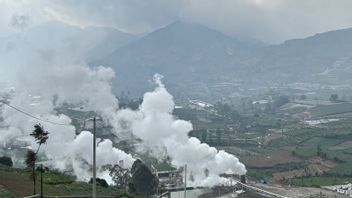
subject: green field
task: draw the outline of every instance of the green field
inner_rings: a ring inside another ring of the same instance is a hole
[[[239,156],[248,156],[255,155],[259,154],[257,152],[253,152],[253,151],[243,149],[238,147],[232,146],[218,146],[217,149],[219,150],[223,150],[234,155]]]
[[[324,176],[326,177],[312,177],[296,178],[292,180],[293,184],[296,186],[317,187],[324,186],[338,185],[350,183],[352,182],[352,177],[330,177]]]
[[[352,148],[352,141],[346,141],[344,142],[343,142],[339,144],[329,148],[329,150],[334,151],[346,150]]]
[[[0,197],[4,198],[7,197],[13,197],[13,196],[9,191],[4,188],[5,187],[0,186]]]
[[[326,116],[340,114],[345,113],[352,112],[352,103],[337,103],[339,104],[325,105],[320,105],[309,110],[314,118]]]
[[[348,163],[343,163],[339,164],[331,169],[328,173],[329,174],[340,176],[352,176],[352,162],[346,162]]]
[[[297,146],[295,150],[294,150],[297,156],[304,157],[304,158],[316,156],[317,154],[317,149],[318,145],[320,145],[322,152],[327,153],[327,154],[331,153],[330,148],[335,146],[343,142],[345,140],[339,139],[335,139],[319,137],[314,137],[312,138],[307,140],[303,142],[298,146]]]
[[[258,168],[252,168],[248,167],[248,171],[247,175],[256,180],[263,179],[263,178],[267,179],[271,178],[273,173],[280,172],[288,171],[302,168],[306,165],[303,163],[290,163],[288,164],[281,164],[270,167]]]

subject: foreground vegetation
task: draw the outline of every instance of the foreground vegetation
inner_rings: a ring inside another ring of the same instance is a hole
[[[350,177],[335,177],[324,176],[320,177],[310,177],[296,178],[292,180],[293,185],[297,186],[314,187],[329,186],[334,185],[338,185],[352,183],[352,178]]]
[[[44,186],[43,190],[45,195],[58,196],[82,196],[91,194],[91,184],[85,182],[81,182],[75,181],[74,177],[55,171],[49,171],[43,174],[44,181],[43,179]],[[21,197],[31,195],[33,191],[32,187],[33,185],[28,176],[31,174],[29,170],[23,169],[12,168],[4,166],[0,166],[0,174],[1,178],[0,185],[0,197]],[[105,187],[98,185],[97,188],[97,195],[102,196],[107,196],[124,197],[128,198],[133,197],[122,190],[121,190],[116,187]],[[37,191],[40,192],[40,183],[38,180],[37,187]]]
[[[192,121],[195,129],[190,134],[211,145],[240,157],[240,160],[246,164],[249,179],[257,181],[264,179],[269,183],[292,184],[298,186],[315,186],[343,184],[347,182],[352,182],[352,104],[344,101],[317,101],[300,96],[283,96],[271,94],[267,104],[257,104],[250,98],[242,100],[238,103],[234,102],[220,103],[216,104],[213,109],[191,108],[178,109],[175,114],[184,119]]]
[[[5,187],[0,186],[0,197],[13,197],[13,194],[4,188]]]
[[[292,106],[298,105],[298,101],[290,101],[289,97],[278,97],[270,103],[261,105],[248,102],[244,105],[220,103],[210,108],[197,108],[186,106],[175,110],[174,114],[182,119],[189,120],[193,123],[195,129],[188,134],[198,138],[204,142],[238,156],[247,167],[249,179],[255,181],[264,180],[269,183],[278,183],[299,186],[319,186],[343,184],[352,182],[352,111],[350,103],[344,103],[324,105],[318,105],[310,108],[300,107],[296,110]],[[51,170],[44,173],[44,193],[50,195],[89,195],[91,191],[91,184],[84,182],[76,182],[74,177]],[[10,179],[0,181],[0,198],[13,195],[18,197],[32,194],[32,184],[29,179],[30,171],[22,169],[16,169],[0,166],[1,177]],[[153,158],[147,152],[138,156],[150,167],[152,163],[158,170],[171,170],[169,159],[162,161]],[[103,196],[130,197],[121,188],[98,186],[97,191],[98,195]],[[127,143],[116,145],[125,147],[121,149],[133,151],[133,144]],[[307,119],[322,120],[320,124],[310,124],[304,121]],[[17,188],[11,188],[11,178]],[[331,118],[336,119],[332,122],[325,122]],[[304,101],[299,101],[300,105],[304,105]],[[302,114],[307,117],[301,119]],[[37,189],[40,189],[38,181]],[[18,185],[24,187],[19,189]]]

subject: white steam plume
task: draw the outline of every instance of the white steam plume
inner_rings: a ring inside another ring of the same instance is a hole
[[[188,132],[193,129],[190,122],[175,119],[172,115],[174,104],[173,98],[167,91],[161,81],[161,77],[157,75],[155,81],[158,86],[154,91],[145,94],[143,102],[138,111],[124,110],[118,110],[118,101],[111,91],[111,82],[114,77],[113,69],[102,67],[90,68],[80,61],[83,49],[78,49],[73,51],[59,40],[55,43],[48,42],[43,35],[30,35],[24,34],[0,48],[0,66],[1,82],[15,86],[15,93],[10,90],[11,96],[10,104],[45,120],[68,124],[70,126],[62,126],[42,123],[50,133],[48,143],[42,147],[42,154],[49,158],[51,166],[63,170],[72,170],[80,180],[86,180],[90,177],[92,141],[92,135],[85,131],[76,136],[76,130],[71,123],[71,119],[68,115],[60,114],[55,109],[65,103],[71,104],[82,107],[87,111],[94,111],[102,117],[105,122],[113,126],[118,134],[120,130],[120,120],[126,120],[132,132],[143,140],[144,144],[152,147],[157,155],[161,154],[160,150],[165,149],[172,160],[172,164],[177,167],[187,164],[195,179],[192,185],[209,185],[225,181],[219,177],[220,173],[232,172],[239,174],[245,174],[246,170],[236,157],[223,151],[218,151],[206,144],[201,144],[198,139],[188,137]],[[0,112],[3,119],[0,124],[0,131],[0,147],[7,148],[15,145],[24,146],[28,145],[35,148],[35,143],[29,134],[38,120],[30,118],[8,107],[3,105]],[[110,164],[115,164],[123,159],[125,167],[130,167],[135,159],[131,156],[113,147],[111,140],[100,140],[98,144],[97,153],[100,176],[108,175],[100,169],[101,165]],[[209,168],[209,177],[205,177],[204,170]]]
[[[29,134],[33,128],[34,124],[40,122],[50,133],[48,141],[41,149],[42,153],[48,158],[48,162],[51,166],[60,170],[72,170],[79,180],[87,180],[91,177],[92,151],[92,133],[84,131],[77,135],[75,127],[71,123],[71,119],[66,115],[58,114],[55,108],[60,106],[64,103],[74,104],[96,112],[107,122],[113,122],[114,115],[118,109],[118,101],[111,92],[110,81],[114,77],[114,73],[110,68],[100,67],[93,69],[80,65],[66,65],[68,66],[33,67],[30,73],[21,73],[21,80],[17,84],[16,92],[12,94],[10,105],[17,107],[42,119],[58,123],[64,123],[69,126],[54,125],[31,118],[7,106],[3,106],[2,117],[4,118],[2,125],[9,126],[0,129],[0,143],[3,148],[14,146],[14,142],[19,142],[18,145],[29,145],[34,148],[37,147],[33,139]],[[132,156],[112,146],[111,140],[97,140],[97,158],[98,176],[104,177],[111,183],[111,178],[106,178],[107,174],[100,168],[104,165],[111,164],[116,164],[123,160],[124,167],[130,167],[134,161]]]
[[[224,173],[246,174],[246,170],[243,164],[234,156],[223,151],[219,151],[209,145],[202,143],[196,138],[189,138],[188,133],[192,128],[192,124],[187,121],[175,119],[172,113],[175,104],[172,97],[162,83],[160,74],[155,76],[156,88],[153,92],[149,92],[144,95],[143,102],[137,111],[127,110],[118,110],[118,101],[111,92],[110,81],[114,76],[114,72],[110,68],[100,67],[93,69],[80,65],[68,65],[69,66],[34,67],[29,75],[21,75],[22,80],[17,86],[16,92],[12,94],[11,105],[18,107],[39,117],[44,120],[48,120],[59,123],[66,123],[70,126],[61,126],[43,123],[44,127],[51,133],[47,144],[42,149],[43,153],[50,161],[51,166],[61,170],[72,170],[80,180],[86,180],[90,178],[90,171],[92,159],[92,137],[91,133],[84,131],[76,136],[74,126],[70,125],[71,119],[66,115],[58,114],[55,108],[66,102],[72,104],[83,106],[86,110],[93,110],[100,115],[119,132],[119,121],[127,121],[130,129],[135,135],[142,139],[144,144],[149,146],[157,152],[164,148],[171,159],[172,165],[179,167],[188,164],[189,172],[194,176],[194,181],[189,181],[191,185],[204,186],[210,186],[216,184],[223,183],[227,180],[218,175]],[[4,119],[2,124],[9,127],[1,129],[0,142],[4,149],[17,141],[23,142],[35,148],[35,141],[28,135],[35,124],[39,121],[35,119],[30,119],[26,116],[12,109],[5,106],[2,113]],[[125,167],[130,167],[134,160],[132,156],[113,147],[111,140],[98,140],[97,159],[100,177],[104,177],[111,183],[111,179],[100,167],[107,164],[116,164],[123,160]],[[209,169],[209,176],[205,177],[205,169]],[[165,156],[156,156],[160,158]]]
[[[215,148],[200,142],[196,137],[188,138],[188,132],[192,130],[192,125],[190,122],[176,119],[172,114],[175,105],[172,97],[167,91],[161,81],[161,75],[155,75],[155,81],[158,86],[153,92],[149,92],[144,95],[143,102],[137,111],[128,110],[128,109],[119,111],[118,118],[124,123],[128,123],[131,130],[134,134],[143,140],[144,144],[149,146],[156,151],[165,148],[168,154],[171,158],[172,166],[181,167],[188,163],[188,168],[194,177],[194,181],[188,181],[195,186],[209,186],[225,182],[225,178],[218,176],[223,173],[230,173],[242,175],[246,173],[245,166],[234,156],[223,151],[219,151]],[[209,169],[209,177],[205,176],[205,169]]]

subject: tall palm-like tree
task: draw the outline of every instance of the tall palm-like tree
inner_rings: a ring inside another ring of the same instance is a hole
[[[32,133],[29,135],[34,137],[38,145],[36,152],[32,151],[34,150],[29,150],[26,155],[26,159],[25,162],[27,166],[27,167],[32,168],[32,171],[31,178],[33,181],[33,193],[36,194],[36,178],[35,167],[35,163],[37,159],[37,155],[40,149],[41,145],[46,143],[46,142],[49,137],[49,132],[45,130],[44,129],[42,125],[38,124],[36,124],[35,126],[34,124],[34,129]]]

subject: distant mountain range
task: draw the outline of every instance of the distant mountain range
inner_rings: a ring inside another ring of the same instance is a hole
[[[250,66],[256,64],[266,46],[260,42],[239,40],[210,29],[199,25],[176,22],[149,34],[133,43],[118,49],[113,53],[104,59],[92,64],[109,66],[115,69],[117,74],[115,85],[116,90],[128,90],[132,92],[142,93],[148,86],[148,80],[150,80],[154,73],[159,73],[165,76],[165,81],[169,88],[182,92],[183,88],[189,84],[200,83],[213,83],[241,77]]]
[[[81,28],[58,22],[50,22],[24,30],[16,34],[4,38],[0,38],[0,64],[7,64],[8,67],[14,67],[22,64],[25,68],[42,60],[50,62],[50,59],[57,59],[63,62],[63,64],[75,61],[90,61],[103,58],[115,51],[118,48],[128,44],[140,36],[122,32],[112,28],[105,28],[95,27]],[[18,59],[22,59],[24,62],[20,63]]]
[[[264,77],[273,77],[276,81],[287,82],[298,82],[302,81],[309,82],[332,83],[334,84],[343,83],[349,80],[352,74],[352,28],[318,34],[304,39],[296,39],[287,41],[280,45],[274,46],[270,46],[265,55],[257,64],[256,66]]]
[[[94,27],[88,28],[80,28],[56,22],[52,22],[28,29],[18,34],[5,38],[0,38],[0,63],[9,66],[36,64],[37,58],[47,61],[49,65],[52,58],[63,64],[74,61],[81,60],[89,63],[92,67],[100,65],[111,67],[116,71],[117,77],[113,83],[114,91],[118,94],[123,91],[133,96],[139,96],[152,87],[151,79],[156,72],[165,76],[164,82],[176,97],[185,97],[201,99],[206,97],[217,98],[226,97],[244,89],[248,89],[258,86],[272,86],[276,84],[299,82],[315,82],[325,84],[332,84],[351,83],[352,69],[352,29],[339,30],[318,34],[307,38],[290,40],[278,45],[269,45],[255,40],[231,37],[201,25],[181,22],[176,22],[145,35],[137,35],[121,32],[115,29]]]
[[[352,29],[339,30],[315,35],[304,39],[296,39],[287,41],[279,45],[267,45],[258,41],[233,38],[203,26],[196,24],[177,22],[153,32],[128,45],[121,47],[105,58],[91,63],[94,65],[103,65],[112,67],[116,70],[117,76],[114,86],[117,92],[124,90],[139,94],[146,90],[150,85],[149,81],[154,73],[159,73],[165,75],[165,82],[174,94],[192,97],[200,97],[204,95],[224,96],[243,87],[270,85],[281,83],[304,82],[337,83],[348,81],[352,73]],[[226,85],[231,88],[227,92]]]

